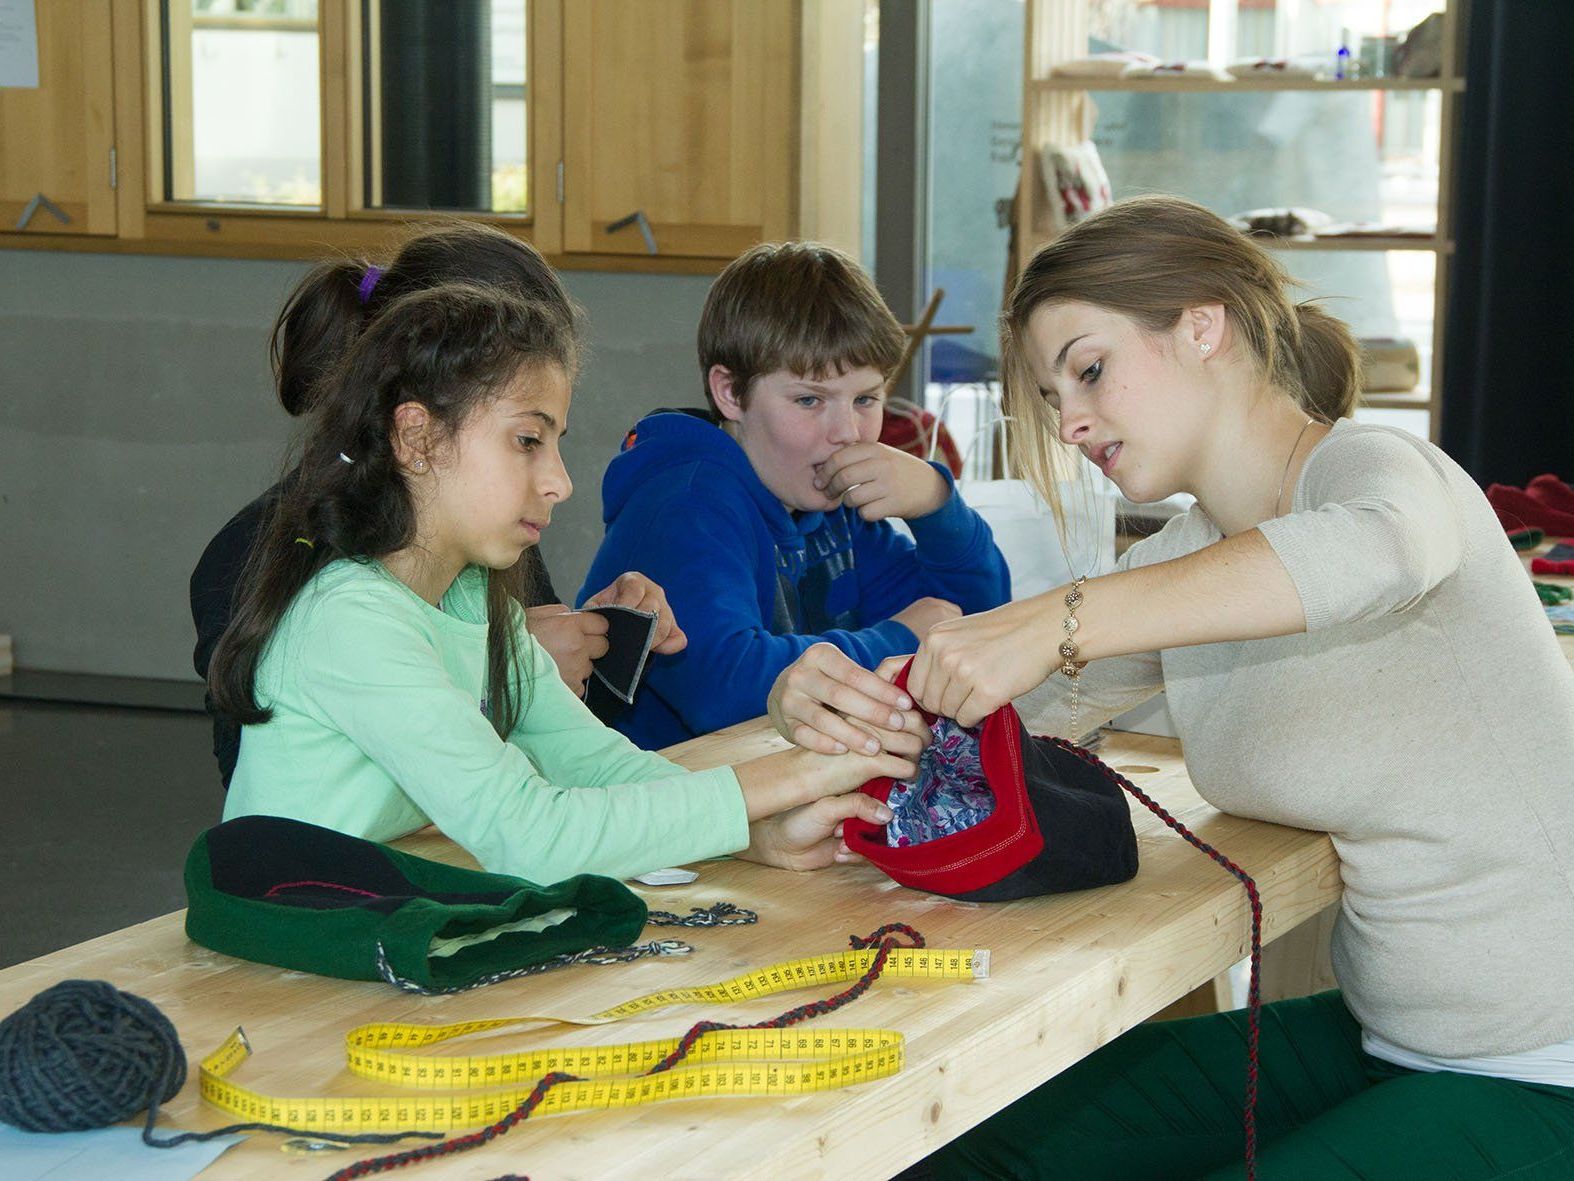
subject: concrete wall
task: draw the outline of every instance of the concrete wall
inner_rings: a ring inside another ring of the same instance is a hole
[[[232,513],[277,478],[292,425],[272,398],[266,352],[268,332],[282,299],[306,268],[292,263],[12,251],[0,251],[0,633],[13,635],[19,667],[113,675],[193,679],[187,578],[205,543]],[[601,536],[599,481],[623,431],[649,405],[699,403],[693,332],[709,281],[706,277],[569,273],[564,283],[590,314],[591,352],[574,401],[565,453],[577,489],[545,538],[544,551],[561,594],[577,589]]]

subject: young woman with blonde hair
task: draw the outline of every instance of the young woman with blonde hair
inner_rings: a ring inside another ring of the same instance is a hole
[[[1072,738],[1163,689],[1199,793],[1227,812],[1331,833],[1345,889],[1332,950],[1340,991],[1271,1005],[1265,1010],[1259,1130],[1264,1178],[1548,1178],[1574,1175],[1574,707],[1574,680],[1525,573],[1479,488],[1440,450],[1399,430],[1351,421],[1360,368],[1349,330],[1317,307],[1288,300],[1284,272],[1268,253],[1199,205],[1153,196],[1116,204],[1045,246],[1023,272],[1002,319],[1012,449],[1048,494],[1061,446],[1077,447],[1137,503],[1190,492],[1197,505],[1124,553],[1114,573],[934,627],[920,646],[907,687],[920,706],[970,725],[1014,698],[1030,726]],[[937,1177],[1167,1178],[1239,1175],[1242,1014],[1140,1026],[945,1148],[929,1162]]]

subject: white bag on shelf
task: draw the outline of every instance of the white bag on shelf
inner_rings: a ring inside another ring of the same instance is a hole
[[[1079,460],[1080,478],[1062,480],[1057,489],[1064,513],[1066,537],[1062,538],[1052,510],[1028,481],[1017,478],[993,479],[965,478],[956,481],[959,494],[988,523],[1010,571],[1013,600],[1031,597],[1067,583],[1084,574],[1093,576],[1114,570],[1114,540],[1117,491],[1111,482],[1084,460]],[[970,439],[963,467],[980,440],[1009,421],[994,401],[994,417]],[[937,409],[936,420],[944,421],[949,394]],[[1002,470],[1012,470],[1002,442]]]

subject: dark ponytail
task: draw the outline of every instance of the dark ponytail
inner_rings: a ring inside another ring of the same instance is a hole
[[[448,283],[474,283],[545,304],[571,325],[577,326],[578,313],[554,271],[534,247],[490,225],[461,221],[422,230],[406,241],[384,270],[364,260],[348,259],[320,264],[307,274],[288,297],[271,333],[270,354],[278,399],[290,416],[300,416],[312,410],[322,381],[347,352],[364,327],[384,309],[410,294]]]
[[[360,286],[369,264],[348,259],[316,265],[289,295],[270,335],[270,357],[277,396],[286,413],[296,418],[310,411],[318,384],[343,356],[359,331],[362,319]]]
[[[272,715],[255,697],[255,676],[267,644],[296,594],[326,565],[337,558],[372,559],[404,548],[415,537],[417,511],[393,450],[393,411],[401,404],[415,401],[426,407],[442,442],[456,434],[469,414],[492,399],[524,367],[555,365],[572,375],[577,367],[576,332],[559,307],[471,284],[448,284],[400,297],[373,316],[341,362],[323,379],[297,476],[283,496],[243,574],[234,616],[213,657],[209,681],[216,709],[243,724],[265,723]],[[514,674],[519,658],[515,633],[521,622],[508,571],[493,571],[488,574],[488,693],[492,723],[505,736],[514,726],[522,709]]]

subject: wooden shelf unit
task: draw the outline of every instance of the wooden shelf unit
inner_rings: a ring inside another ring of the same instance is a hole
[[[1459,93],[1465,89],[1465,78],[1458,76],[1443,78],[1411,78],[1395,77],[1338,79],[1323,79],[1300,77],[1279,78],[1271,76],[1245,77],[1226,80],[1197,75],[1134,77],[1085,78],[1050,76],[1031,80],[1029,86],[1041,91],[1135,91],[1224,93],[1240,91],[1379,91],[1444,90]]]
[[[1426,386],[1406,393],[1373,392],[1363,397],[1360,406],[1378,409],[1423,409],[1429,412],[1429,432],[1436,442],[1441,416],[1443,329],[1454,244],[1453,173],[1458,137],[1460,99],[1465,90],[1464,37],[1469,0],[1443,0],[1442,74],[1431,78],[1399,77],[1332,79],[1252,77],[1225,81],[1203,77],[1081,78],[1053,76],[1056,64],[1085,56],[1089,42],[1087,5],[1059,0],[1027,0],[1023,109],[1023,181],[1017,201],[1017,269],[1050,237],[1044,213],[1048,197],[1037,163],[1039,146],[1051,143],[1076,143],[1091,137],[1096,110],[1090,96],[1101,91],[1216,94],[1238,92],[1437,91],[1440,95],[1440,129],[1436,231],[1431,236],[1365,235],[1337,238],[1306,236],[1258,239],[1266,248],[1289,251],[1421,251],[1435,254],[1433,321],[1430,379]]]

